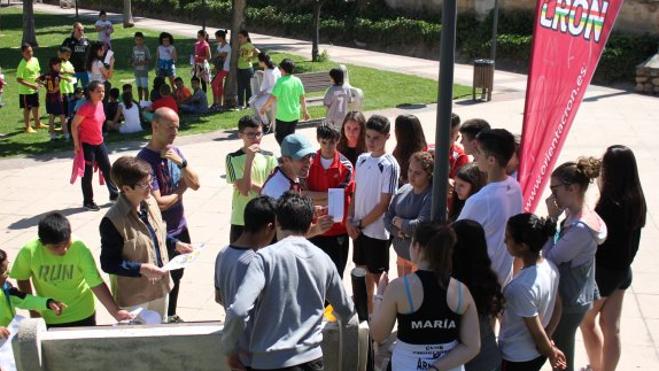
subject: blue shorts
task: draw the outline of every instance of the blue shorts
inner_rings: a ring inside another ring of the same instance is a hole
[[[173,61],[174,60],[164,60],[160,59],[157,64],[158,70],[158,75],[164,77],[175,77],[176,75],[176,67]]]
[[[138,76],[136,73],[135,78],[136,82],[136,86],[139,88],[148,88],[148,82],[149,84],[148,76]]]

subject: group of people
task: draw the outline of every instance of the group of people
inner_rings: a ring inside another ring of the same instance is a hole
[[[216,265],[216,298],[227,310],[227,332],[224,343],[233,367],[250,366],[254,369],[276,369],[296,365],[301,370],[316,369],[319,341],[312,353],[309,339],[285,334],[309,334],[316,321],[303,321],[302,313],[320,313],[329,302],[344,321],[349,308],[339,294],[326,294],[325,300],[310,299],[323,290],[316,286],[304,291],[300,271],[321,273],[316,263],[297,250],[302,236],[329,256],[338,276],[342,277],[348,260],[349,240],[353,240],[353,263],[367,271],[369,323],[373,340],[382,342],[389,338],[397,321],[397,334],[390,365],[393,370],[425,369],[508,370],[539,370],[548,359],[555,369],[574,370],[575,333],[580,327],[592,370],[615,370],[620,354],[619,324],[624,293],[631,283],[631,263],[639,246],[640,232],[645,223],[646,207],[633,152],[623,145],[610,146],[601,159],[590,157],[562,164],[552,172],[546,218],[523,212],[521,188],[516,179],[520,138],[503,129],[491,128],[485,120],[452,118],[447,226],[429,221],[434,157],[418,118],[406,114],[395,118],[396,147],[391,155],[384,149],[390,134],[390,121],[376,114],[367,119],[359,112],[348,112],[338,132],[330,123],[316,128],[317,147],[300,134],[290,134],[281,141],[281,158],[261,148],[262,128],[255,118],[245,117],[238,124],[243,147],[227,156],[227,181],[234,185],[230,244],[219,252]],[[303,229],[291,227],[301,214],[283,211],[288,203],[298,199],[313,206],[313,215]],[[343,189],[344,215],[327,215],[328,190]],[[265,318],[281,310],[287,321],[280,321],[273,334],[261,332]],[[584,201],[588,186],[597,178],[601,193],[594,208]],[[397,255],[398,278],[388,283],[390,244]],[[289,272],[294,287],[278,282],[280,272]],[[281,354],[267,349],[287,349],[288,359]],[[282,309],[288,299],[295,302],[294,308]],[[285,230],[295,229],[295,242]]]
[[[504,129],[491,128],[485,120],[452,118],[449,157],[448,225],[430,222],[432,186],[433,180],[434,146],[426,142],[420,119],[409,114],[397,117],[393,126],[397,148],[387,154],[392,125],[386,117],[375,114],[367,119],[361,112],[346,109],[351,95],[341,68],[330,71],[334,84],[325,95],[329,118],[316,129],[317,146],[295,130],[300,118],[308,119],[303,83],[293,75],[295,63],[284,59],[276,69],[270,58],[253,47],[246,32],[240,32],[241,48],[238,66],[239,105],[253,103],[257,116],[243,116],[237,124],[242,147],[226,156],[226,178],[233,188],[229,243],[217,256],[215,275],[216,301],[226,309],[223,348],[233,369],[323,370],[322,326],[326,304],[345,322],[356,310],[342,283],[352,240],[354,265],[366,270],[367,302],[371,335],[377,343],[389,338],[397,322],[396,340],[390,363],[391,370],[539,370],[548,359],[553,368],[574,370],[575,333],[580,327],[592,370],[614,370],[620,355],[619,323],[624,293],[632,282],[631,268],[647,213],[634,153],[623,145],[610,146],[601,159],[589,157],[561,164],[552,172],[546,218],[523,212],[521,188],[516,179],[520,139]],[[106,110],[120,99],[109,83],[115,61],[110,53],[112,27],[102,22],[96,25],[102,38],[98,44],[87,42],[79,22],[43,76],[28,44],[17,73],[27,132],[31,113],[38,127],[38,88],[48,87],[47,99],[51,119],[50,129],[54,134],[54,118],[61,116],[63,132],[70,133],[82,173],[83,207],[98,211],[91,184],[95,164],[101,169],[113,203],[99,225],[102,270],[111,275],[111,289],[105,284],[86,245],[72,236],[70,223],[61,213],[48,213],[39,223],[38,238],[23,246],[10,270],[6,254],[0,250],[3,313],[1,325],[6,326],[18,307],[39,311],[49,327],[95,325],[94,294],[117,321],[132,320],[131,310],[140,307],[157,312],[164,322],[181,322],[175,310],[183,270],[169,271],[163,268],[173,256],[193,251],[183,205],[184,193],[200,188],[199,176],[174,142],[179,128],[179,112],[194,112],[197,94],[204,105],[208,83],[213,90],[214,106],[221,106],[230,50],[224,31],[217,32],[217,59],[212,58],[207,33],[200,31],[192,58],[194,95],[175,74],[177,55],[172,35],[163,32],[155,58],[158,75],[150,94],[147,86],[151,57],[142,34],[136,33],[132,59],[140,101],[150,99],[152,140],[135,156],[122,156],[111,165],[103,139],[104,129],[116,128],[118,118],[132,116],[132,86],[126,86],[113,116]],[[250,100],[251,60],[257,56],[265,71],[261,90]],[[273,115],[280,158],[262,148],[261,141]],[[65,94],[77,94],[76,81],[86,86],[86,98],[73,109]],[[597,178],[601,196],[594,208],[586,203],[585,193]],[[397,278],[389,282],[390,246],[396,254]],[[18,281],[18,289],[7,282],[7,274]],[[210,79],[210,61],[216,65],[216,76]]]

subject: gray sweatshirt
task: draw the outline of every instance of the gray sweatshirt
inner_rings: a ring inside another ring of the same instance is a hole
[[[236,351],[238,341],[245,327],[250,309],[256,305],[252,316],[249,320],[253,326],[249,348],[252,358],[251,368],[266,369],[290,367],[314,360],[322,356],[321,348],[323,323],[324,304],[326,299],[334,308],[334,312],[342,321],[347,322],[354,313],[353,303],[344,290],[341,279],[331,259],[321,250],[303,237],[290,236],[274,244],[259,250],[250,265],[232,303],[227,310],[222,341],[224,351],[228,354]]]
[[[398,191],[393,198],[384,217],[385,228],[390,232],[393,237],[393,245],[397,255],[407,260],[411,260],[409,249],[412,237],[419,223],[430,221],[431,208],[432,204],[432,189],[429,185],[421,194],[414,194],[413,187],[409,184],[405,184]],[[400,230],[392,224],[393,218],[397,216],[403,220]],[[403,233],[405,237],[400,237],[399,231]]]

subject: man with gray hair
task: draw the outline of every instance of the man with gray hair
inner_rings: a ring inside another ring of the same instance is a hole
[[[164,106],[155,110],[152,122],[152,137],[149,143],[138,153],[137,157],[149,163],[152,169],[152,181],[150,185],[152,194],[160,209],[167,226],[167,235],[185,243],[191,242],[186,220],[184,215],[183,194],[189,189],[196,190],[200,187],[198,174],[192,170],[183,154],[173,143],[176,138],[179,127],[179,115],[173,110]],[[174,285],[169,295],[168,316],[168,322],[182,322],[176,313],[177,300],[183,269],[170,271]],[[167,251],[170,259],[179,254],[174,251]]]

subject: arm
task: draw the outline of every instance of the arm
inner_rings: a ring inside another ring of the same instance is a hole
[[[339,317],[343,323],[347,323],[355,313],[355,308],[353,302],[344,289],[342,282],[337,270],[332,267],[330,270],[330,280],[326,292],[327,301],[331,304],[334,309],[334,311]]]
[[[428,197],[423,204],[420,211],[418,216],[414,219],[402,219],[401,224],[401,231],[409,236],[413,235],[416,229],[419,224],[430,220],[431,209],[432,203],[430,197]]]
[[[329,88],[326,91],[323,101],[324,106],[329,109],[330,108],[332,103],[332,99],[333,95],[331,94],[333,89]]]
[[[255,155],[259,150],[259,145],[255,144],[245,149],[246,156],[244,168],[241,173],[236,173],[236,171],[231,160],[230,156],[227,156],[226,162],[227,170],[227,176],[229,180],[232,180],[234,185],[243,196],[248,196],[253,185],[251,179],[253,162]],[[234,179],[238,176],[242,176],[238,179]]]
[[[189,163],[185,168],[181,169],[182,178],[186,186],[196,191],[200,187],[198,174],[190,168]],[[172,148],[166,152],[164,157],[173,162],[178,166],[182,165],[184,160],[182,156],[179,152]]]
[[[393,220],[396,216],[395,209],[396,201],[398,197],[398,194],[396,194],[391,201],[385,214],[383,219],[385,227],[390,233],[396,236],[398,235],[398,231],[397,227],[393,224]]]
[[[104,217],[101,222],[99,228],[101,239],[101,249],[100,260],[102,270],[107,273],[130,277],[140,277],[140,273],[141,263],[124,259],[122,253],[124,242],[123,238],[116,229],[110,220]]]
[[[111,126],[114,128],[116,128],[121,116],[123,115],[123,112],[122,105],[118,105],[116,114],[115,115],[111,122]]]
[[[462,290],[464,294],[464,304],[465,310],[462,315],[460,322],[460,329],[459,333],[460,343],[447,354],[435,363],[436,368],[442,370],[447,370],[462,365],[476,356],[480,350],[480,331],[478,317],[475,304],[468,288],[458,281],[451,280],[457,284],[456,290]]]
[[[127,320],[133,317],[127,311],[123,310],[117,305],[112,296],[105,282],[91,288],[94,294],[110,314],[118,321]]]
[[[84,116],[77,114],[73,118],[71,126],[71,133],[73,141],[74,147],[74,152],[77,153],[79,152],[81,148],[81,144],[79,138],[79,128],[81,124],[84,119]]]
[[[160,210],[164,211],[168,209],[173,206],[180,201],[183,192],[179,191],[175,193],[163,196],[161,194],[159,189],[154,189],[151,193],[157,203]]]
[[[224,326],[222,340],[222,347],[226,355],[234,353],[237,349],[237,345],[239,337],[244,331],[246,319],[256,300],[265,286],[266,279],[264,269],[264,262],[262,256],[258,255],[251,262],[243,280],[238,289],[232,303],[226,311],[226,320]]]
[[[178,57],[177,51],[175,47],[172,47],[172,60],[174,64],[176,64]]]
[[[564,354],[557,348],[553,344],[545,332],[538,316],[537,315],[530,318],[524,317],[524,322],[532,336],[536,345],[536,347],[541,354],[549,358],[551,364],[554,369],[564,369],[566,360]]]
[[[266,101],[261,108],[260,111],[261,114],[265,114],[265,112],[267,112],[273,104],[275,104],[277,99],[274,95],[270,95]]]
[[[402,287],[398,278],[389,284],[383,296],[383,299],[378,299],[378,296],[374,297],[374,302],[372,319],[370,325],[370,331],[371,335],[376,342],[381,343],[390,335],[396,320],[397,311],[396,292],[402,289]]]
[[[550,321],[545,329],[547,336],[551,338],[553,335],[559,323],[562,312],[562,303],[560,295],[556,295],[555,305],[552,314]]]
[[[306,96],[302,95],[300,97],[300,103],[303,116],[304,120],[307,121],[311,118],[307,108],[305,97]]]
[[[109,69],[107,69],[103,66],[99,67],[100,72],[103,76],[104,78],[108,80],[111,79],[112,76],[114,71],[114,57],[112,57],[109,67]]]
[[[392,193],[382,193],[380,202],[363,218],[361,219],[361,223],[362,227],[366,227],[379,219],[387,210],[389,206],[390,202],[392,198]]]
[[[25,86],[33,89],[37,89],[39,88],[39,84],[35,83],[31,83],[27,81],[21,77],[17,77],[16,79],[18,83]]]
[[[33,291],[32,292],[32,288],[31,283],[29,279],[25,280],[17,280],[17,283],[20,291],[27,294],[31,295]],[[40,318],[41,316],[39,312],[32,310],[30,310],[30,317],[33,318]]]
[[[576,257],[582,252],[584,246],[588,246],[593,238],[587,226],[579,223],[569,227],[561,237],[554,243],[551,237],[543,249],[543,256],[547,259],[558,265],[559,264],[572,261]]]

